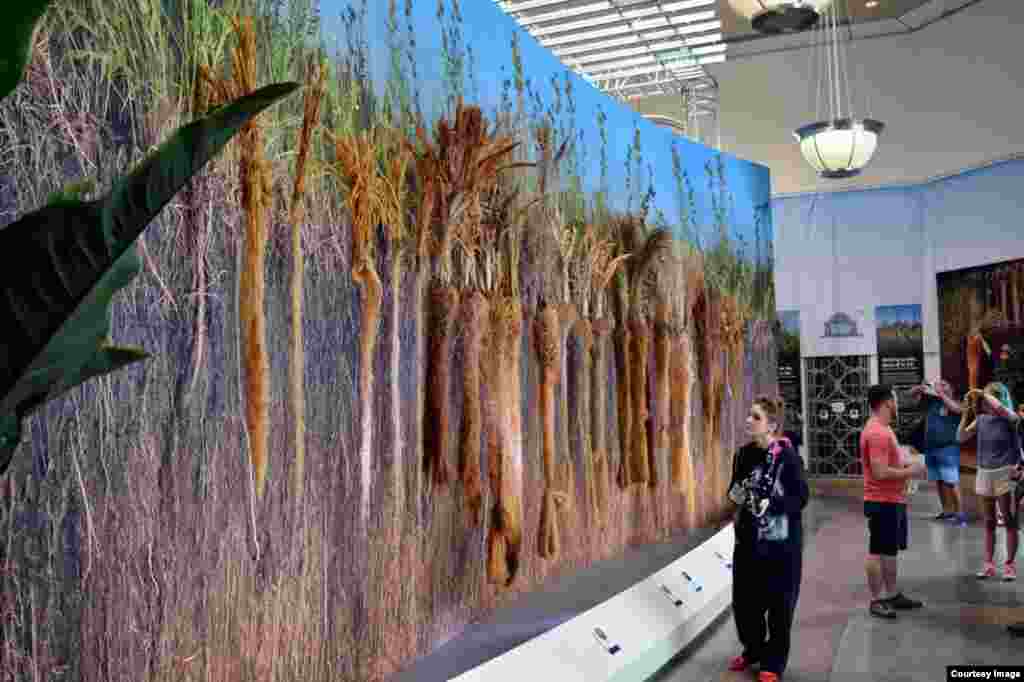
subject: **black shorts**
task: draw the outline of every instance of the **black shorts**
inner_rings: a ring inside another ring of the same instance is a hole
[[[864,513],[868,520],[869,548],[869,555],[895,556],[908,547],[908,518],[905,504],[870,501],[864,501]]]

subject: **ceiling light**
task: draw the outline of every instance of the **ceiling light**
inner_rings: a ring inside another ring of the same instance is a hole
[[[750,20],[755,30],[767,34],[777,34],[801,31],[811,28],[817,23],[822,12],[831,4],[832,0],[727,0],[736,13]]]
[[[853,112],[848,75],[846,71],[847,57],[834,7],[827,9],[821,30],[822,40],[818,42],[817,76],[817,121],[800,127],[794,133],[806,161],[824,178],[846,178],[858,175],[870,161],[877,147],[879,136],[885,125],[872,117],[857,118]],[[827,102],[827,117],[822,117],[821,105],[823,100]]]
[[[864,4],[868,8],[874,8],[878,6],[879,2],[876,0],[869,0]]]

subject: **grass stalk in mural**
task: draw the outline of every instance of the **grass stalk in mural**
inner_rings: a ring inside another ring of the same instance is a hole
[[[669,438],[671,488],[677,492],[686,495],[687,524],[696,524],[696,483],[693,470],[689,436],[690,402],[694,377],[690,367],[692,350],[690,342],[691,310],[695,298],[703,287],[702,271],[699,256],[689,244],[679,244],[669,265],[666,269],[671,310],[669,327],[671,339],[670,380],[671,400]]]
[[[384,225],[391,248],[390,255],[395,268],[399,268],[401,245],[404,238],[405,220],[403,205],[407,171],[411,158],[394,129],[374,128],[368,131],[334,138],[336,159],[334,171],[346,188],[346,203],[351,216],[352,234],[352,277],[364,290],[364,299],[361,325],[359,391],[362,412],[359,433],[359,452],[361,491],[360,517],[364,524],[368,524],[372,474],[372,459],[375,416],[373,410],[374,373],[373,364],[380,322],[383,295],[381,278],[377,272],[375,250],[377,225]]]
[[[696,204],[696,194],[688,174],[683,168],[682,157],[678,147],[678,143],[673,142],[671,149],[673,175],[675,182],[675,186],[678,214],[678,223],[681,227],[683,242],[695,245],[699,250],[701,247],[696,222],[697,213]]]
[[[627,384],[625,388],[619,388],[620,439],[629,446],[620,463],[619,484],[624,488],[637,484],[644,484],[650,482],[650,467],[647,437],[647,361],[650,345],[650,331],[646,318],[650,295],[650,277],[672,242],[671,234],[663,228],[652,228],[645,224],[644,216],[617,216],[613,223],[620,256],[628,256],[618,274],[618,290],[615,300],[620,333],[617,354],[620,385]]]
[[[291,298],[291,342],[289,372],[289,390],[293,424],[293,446],[295,450],[292,471],[290,494],[293,500],[296,515],[301,513],[304,494],[305,468],[305,386],[304,382],[305,360],[302,330],[305,260],[303,252],[302,231],[305,215],[306,179],[314,133],[318,125],[324,93],[327,68],[323,61],[310,59],[307,67],[302,127],[300,131],[294,181],[289,207],[289,222],[291,226],[292,271],[290,288]]]
[[[482,218],[481,195],[492,188],[498,176],[504,170],[506,158],[517,147],[509,138],[497,136],[490,131],[480,109],[474,106],[467,107],[459,100],[451,124],[444,116],[439,120],[433,142],[429,140],[422,128],[417,128],[424,168],[430,166],[436,174],[440,193],[435,204],[436,213],[432,221],[434,253],[438,260],[437,277],[430,292],[432,321],[431,347],[428,358],[426,408],[428,428],[425,432],[425,455],[436,486],[446,485],[449,478],[450,405],[447,399],[450,380],[451,349],[460,293],[454,285],[453,248],[457,243],[470,244],[478,243],[478,234]]]
[[[542,455],[545,489],[541,511],[539,549],[540,556],[547,559],[557,558],[560,552],[560,539],[558,505],[565,493],[557,489],[558,477],[556,455],[555,420],[555,390],[558,383],[558,374],[562,361],[562,349],[560,339],[560,325],[556,306],[547,305],[538,314],[535,324],[535,345],[541,372],[538,404],[542,427]]]
[[[442,65],[446,112],[453,113],[458,103],[464,100],[465,92],[466,68],[466,50],[462,35],[462,18],[458,0],[438,0],[436,16],[441,27]],[[446,2],[451,2],[450,11],[444,11]]]
[[[718,491],[718,455],[719,449],[715,440],[722,391],[720,334],[718,326],[720,319],[720,294],[705,281],[704,285],[698,293],[694,306],[694,314],[698,343],[698,357],[701,374],[700,378],[704,423],[704,437],[703,450],[704,470],[709,490]]]
[[[652,488],[658,486],[660,473],[657,464],[661,459],[661,453],[667,452],[668,434],[670,350],[671,337],[670,332],[670,305],[665,291],[660,287],[654,302],[653,330],[654,362],[652,382],[653,390],[651,426],[649,430],[650,456],[650,473],[649,484]],[[659,277],[659,282],[665,281]]]
[[[398,11],[398,0],[388,0],[387,33],[389,56],[389,77],[387,83],[387,101],[390,117],[390,123],[400,128],[407,137],[414,133],[415,114],[413,110],[412,95],[405,67],[409,60],[404,58],[409,51],[406,37],[402,37]]]
[[[520,363],[523,315],[520,301],[514,295],[503,298],[496,315],[492,316],[498,333],[496,337],[498,352],[502,355],[499,388],[500,429],[503,443],[499,449],[501,460],[491,465],[491,469],[499,479],[491,484],[497,488],[493,527],[502,537],[499,550],[494,555],[498,560],[504,552],[504,562],[507,575],[506,585],[510,585],[517,575],[521,564],[523,524],[523,483],[524,469],[521,415]]]
[[[273,202],[270,170],[266,161],[262,130],[254,123],[243,129],[240,183],[243,189],[242,203],[245,216],[243,258],[240,287],[241,295],[239,322],[243,348],[246,416],[255,480],[256,500],[261,499],[264,493],[268,462],[271,380],[270,373],[265,305],[265,265],[269,215]],[[240,42],[233,54],[234,89],[243,94],[255,89],[257,59],[255,30],[250,19],[234,23]]]
[[[0,473],[6,470],[21,439],[21,423],[31,412],[81,383],[147,358],[142,350],[109,345],[109,305],[115,293],[129,283],[142,268],[133,243],[149,223],[187,182],[260,112],[295,90],[294,83],[261,88],[219,108],[175,133],[102,199],[89,201],[66,197],[23,217],[0,231],[3,252],[16,255],[25,268],[5,268],[0,276],[0,319],[7,320],[5,354],[0,384]],[[23,13],[9,24],[0,64],[0,98],[5,98],[22,78],[32,48],[36,27],[50,5],[47,1],[21,3]],[[27,271],[32,277],[18,276]]]
[[[482,291],[473,291],[465,302],[463,313],[464,349],[463,391],[465,397],[460,442],[460,474],[470,523],[475,526],[479,523],[483,500],[483,490],[481,472],[481,443],[483,420],[481,397],[481,354],[485,333],[488,329],[490,306]]]
[[[523,225],[537,199],[530,199],[523,192],[522,179],[510,172],[501,174],[492,188],[484,194],[484,216],[478,250],[479,286],[485,296],[483,328],[493,343],[494,352],[479,354],[480,376],[487,389],[481,411],[485,433],[490,487],[494,502],[488,534],[488,579],[494,584],[509,585],[515,579],[520,563],[523,510],[523,435],[521,421],[520,363],[522,339],[522,309],[519,286]],[[527,168],[533,164],[520,162],[511,165]]]
[[[603,315],[607,288],[617,269],[626,258],[614,258],[615,243],[607,232],[607,226],[584,224],[578,228],[570,274],[573,299],[581,302],[580,316],[576,326],[577,348],[577,365],[572,369],[577,382],[576,407],[574,411],[575,433],[584,467],[584,479],[591,524],[601,526],[606,521],[609,478],[609,469],[606,446],[607,372],[607,357],[604,348],[610,326]]]

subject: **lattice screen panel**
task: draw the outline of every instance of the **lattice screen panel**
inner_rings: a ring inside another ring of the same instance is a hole
[[[808,474],[812,476],[831,477],[853,477],[862,475],[859,450],[859,435],[868,417],[867,390],[870,384],[869,356],[835,356],[805,358],[807,395],[808,453]]]

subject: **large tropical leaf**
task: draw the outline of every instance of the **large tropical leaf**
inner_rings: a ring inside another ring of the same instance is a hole
[[[134,244],[143,230],[194,174],[216,155],[250,119],[299,87],[295,82],[267,86],[180,129],[101,200],[86,202],[63,198],[0,230],[0,258],[8,258],[7,267],[0,267],[0,453],[0,475],[4,472],[20,439],[20,422],[35,408],[80,383],[146,357],[141,351],[108,347],[110,303],[115,292],[128,284],[142,268]]]
[[[30,58],[35,31],[39,21],[53,0],[6,0],[0,4],[0,102],[13,91],[21,80]]]

